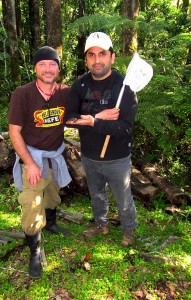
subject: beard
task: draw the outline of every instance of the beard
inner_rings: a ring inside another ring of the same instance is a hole
[[[43,83],[48,84],[52,84],[58,80],[59,74],[51,73],[46,73],[42,74],[37,74],[37,79],[41,80]],[[48,75],[50,76],[47,76]]]
[[[91,69],[90,67],[89,70],[93,76],[95,78],[99,78],[99,79],[103,77],[108,74],[108,76],[109,76],[111,68],[111,66],[107,66],[106,68],[106,66],[102,64],[100,69],[97,69],[97,70],[93,67],[97,65],[93,65]]]

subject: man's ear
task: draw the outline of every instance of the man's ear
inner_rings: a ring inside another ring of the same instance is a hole
[[[115,52],[113,52],[112,55],[111,59],[112,57],[112,64],[114,64],[115,60]]]

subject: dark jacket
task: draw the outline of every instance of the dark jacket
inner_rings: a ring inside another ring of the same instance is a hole
[[[126,157],[130,154],[131,150],[132,137],[132,133],[137,107],[137,99],[135,93],[130,90],[129,86],[126,85],[120,107],[120,114],[118,120],[113,121],[109,120],[95,119],[94,127],[86,126],[78,126],[81,144],[81,150],[82,154],[91,159],[96,160],[114,160]],[[90,114],[94,116],[97,113],[105,109],[114,108],[116,104],[120,90],[123,84],[124,77],[118,72],[113,69],[111,75],[105,79],[101,80],[94,80],[89,72],[81,78],[77,79],[73,84],[69,96],[69,101],[67,107],[67,114],[66,119],[73,117],[80,117],[81,114],[86,115]],[[100,156],[106,135],[111,135],[106,153],[104,158],[100,158]]]

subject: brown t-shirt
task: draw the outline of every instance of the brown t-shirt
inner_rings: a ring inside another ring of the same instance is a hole
[[[69,88],[61,89],[59,85],[58,88],[48,101],[46,101],[38,90],[35,81],[32,82],[17,88],[13,93],[11,97],[10,105],[9,110],[9,124],[18,125],[22,127],[21,133],[24,140],[26,144],[34,147],[41,150],[45,150],[49,151],[58,149],[63,142],[64,132],[64,122],[63,122],[66,106],[67,99],[69,92]]]

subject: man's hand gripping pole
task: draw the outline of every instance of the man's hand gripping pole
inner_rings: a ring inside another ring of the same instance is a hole
[[[129,85],[129,86],[132,91],[137,92],[143,89],[150,81],[153,75],[153,70],[152,66],[145,61],[146,60],[141,59],[137,52],[135,53],[127,68],[126,75],[123,82],[123,85],[120,91],[115,108],[119,108],[124,91],[125,87],[125,85]],[[100,155],[101,158],[104,158],[108,145],[110,139],[110,135],[107,135]]]

